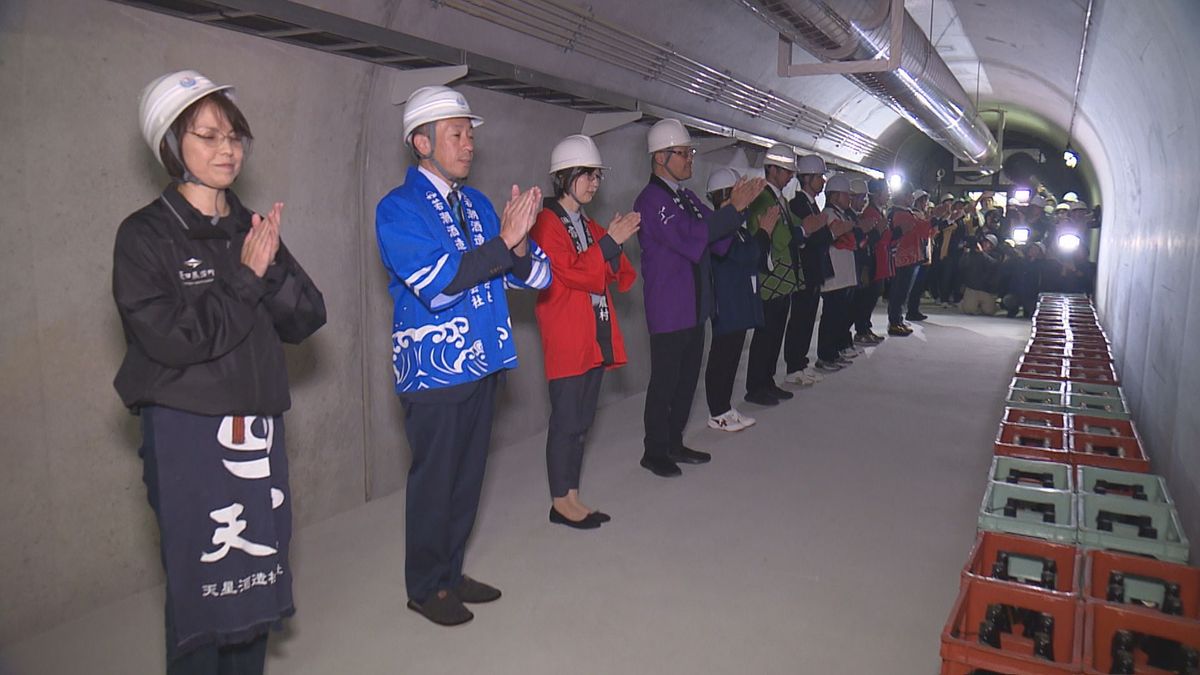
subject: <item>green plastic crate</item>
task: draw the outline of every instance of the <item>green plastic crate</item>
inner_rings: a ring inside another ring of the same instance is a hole
[[[1069,382],[1067,385],[1066,393],[1080,395],[1124,399],[1120,386],[1116,385],[1098,384],[1079,382]]]
[[[1115,419],[1132,419],[1123,399],[1097,396],[1091,396],[1079,394],[1068,394],[1065,398],[1065,404],[1068,411],[1079,414]]]
[[[1101,480],[1112,485],[1103,493],[1116,497],[1135,498],[1126,492],[1131,488],[1135,490],[1139,488],[1146,498],[1139,501],[1173,505],[1163,478],[1153,474],[1132,472],[1082,465],[1077,465],[1075,485],[1080,493],[1097,494],[1097,485]]]
[[[1066,383],[1062,381],[1015,377],[1010,384],[1010,390],[1023,390],[1036,391],[1046,393],[1053,393],[1061,395],[1065,394],[1066,388]]]
[[[1078,542],[1084,546],[1151,556],[1163,560],[1186,564],[1189,554],[1189,542],[1183,531],[1176,511],[1172,505],[1163,503],[1153,503],[1116,496],[1081,493],[1078,497]],[[1154,531],[1153,536],[1141,536],[1138,526],[1117,521],[1113,522],[1111,531],[1100,529],[1100,516],[1103,511],[1121,517],[1134,517],[1145,518]]]
[[[989,481],[978,517],[979,529],[1004,532],[1071,544],[1075,543],[1077,538],[1077,524],[1076,495],[1068,491],[1015,485]],[[1053,506],[1052,520],[1028,506]],[[1006,514],[1006,507],[1012,504],[1018,508]]]
[[[1063,412],[1065,408],[1064,395],[1060,393],[1041,391],[1030,389],[1010,389],[1006,401],[1006,406],[1026,409],[1056,412]]]
[[[1034,460],[1005,456],[995,456],[989,474],[990,480],[995,482],[1053,489],[1072,492],[1074,485],[1072,466],[1067,464]],[[1044,475],[1051,485],[1037,484],[1028,481],[1035,480],[1034,476]],[[1021,474],[1013,474],[1014,471]],[[1015,478],[1018,482],[1014,483]]]

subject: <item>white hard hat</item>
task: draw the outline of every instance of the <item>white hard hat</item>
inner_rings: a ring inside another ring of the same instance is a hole
[[[850,180],[850,193],[856,195],[864,195],[868,193],[868,188],[866,180],[859,178],[855,178]]]
[[[796,172],[801,175],[812,174],[819,174],[823,175],[828,171],[824,159],[817,155],[806,155],[796,159]]]
[[[561,170],[576,167],[606,169],[602,164],[601,155],[593,139],[588,136],[580,134],[576,134],[567,137],[560,141],[551,152],[549,173],[553,174]]]
[[[838,173],[829,178],[825,186],[825,191],[827,194],[833,192],[843,192],[847,193],[851,192],[851,185],[850,178],[845,174]]]
[[[139,119],[143,137],[160,163],[162,159],[159,151],[162,141],[170,126],[186,108],[202,98],[215,92],[223,92],[232,99],[234,88],[230,85],[218,85],[195,70],[181,70],[161,76],[150,83],[143,89],[139,102]]]
[[[999,242],[998,238],[993,234],[985,234],[984,239],[990,242],[993,246],[997,246]]]
[[[1063,201],[1067,202],[1071,202],[1078,201],[1078,195],[1074,192],[1067,192],[1063,197]]]
[[[954,195],[950,193],[946,193],[941,197],[940,202],[944,202],[949,200],[952,201],[955,199]]]
[[[1054,208],[1055,211],[1066,211],[1070,209],[1070,204],[1064,201],[1057,204]]]
[[[783,144],[775,144],[767,150],[763,163],[764,168],[768,166],[776,166],[791,171],[796,171],[796,157],[793,147]]]
[[[720,190],[730,188],[735,184],[740,177],[740,175],[734,168],[724,167],[716,170],[710,175],[707,184],[706,192],[711,193]]]
[[[648,146],[648,154],[680,146],[694,146],[695,142],[691,138],[689,133],[682,123],[676,119],[668,118],[656,122],[650,129],[647,136]]]
[[[1086,202],[1080,201],[1075,201],[1070,204],[1070,210],[1090,210],[1090,208]]]
[[[436,85],[419,88],[411,94],[406,103],[403,115],[403,134],[405,143],[411,143],[411,136],[418,127],[430,122],[463,117],[470,119],[472,127],[477,127],[483,123],[483,119],[471,112],[469,105],[462,94],[446,86]]]
[[[922,189],[917,189],[912,194],[914,201],[918,200],[924,197],[928,198],[929,193]]]

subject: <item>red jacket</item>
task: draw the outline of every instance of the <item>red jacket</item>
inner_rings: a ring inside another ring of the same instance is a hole
[[[618,270],[614,272],[610,263],[604,260],[599,242],[607,232],[590,218],[585,221],[595,243],[581,254],[576,252],[575,245],[559,217],[548,207],[540,212],[530,235],[549,257],[553,281],[549,287],[539,292],[535,312],[542,338],[546,378],[550,380],[582,374],[603,364],[603,356],[596,338],[596,321],[591,299],[591,293],[607,295],[611,318],[613,362],[609,367],[615,368],[627,363],[624,341],[620,331],[609,285],[616,280],[619,292],[628,292],[636,278],[636,272],[623,252],[620,256]]]
[[[896,208],[892,221],[895,226],[906,228],[905,232],[899,241],[896,252],[895,263],[897,269],[921,263],[923,250],[927,246],[925,242],[930,238],[931,226],[929,221],[918,216],[908,209]]]
[[[874,281],[884,281],[894,276],[894,270],[891,247],[891,231],[885,225],[880,232],[880,237],[875,245],[875,266]],[[880,223],[885,223],[885,215],[873,205],[868,205],[860,216],[860,226],[866,230],[879,227]]]

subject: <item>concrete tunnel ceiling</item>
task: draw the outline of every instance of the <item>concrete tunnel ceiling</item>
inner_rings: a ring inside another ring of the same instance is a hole
[[[1033,0],[906,0],[906,10],[923,29],[970,96],[978,96],[980,109],[999,107],[1011,112],[1008,127],[1042,139],[1050,146],[1065,145],[1088,0],[1063,0],[1051,4]],[[610,0],[590,7],[596,18],[632,31],[715,68],[797,100],[859,130],[892,152],[914,142],[907,137],[920,133],[896,113],[840,75],[781,78],[777,71],[777,34],[735,0],[661,0],[652,4],[630,0]],[[473,7],[476,12],[492,4],[484,0],[464,0],[442,7],[416,22],[427,38],[436,33],[453,43],[454,34],[499,34],[499,40],[486,40],[490,55],[651,100],[692,115],[769,136],[786,135],[784,127],[759,120],[596,59],[540,41],[503,39],[521,34],[451,7]],[[1097,139],[1083,106],[1076,115],[1073,147],[1088,159],[1095,159]],[[820,141],[815,148],[856,162],[863,157]],[[885,171],[891,168],[869,160],[866,164]],[[816,61],[798,52],[796,61]],[[1088,176],[1086,182],[1098,188],[1098,179]],[[1090,69],[1085,69],[1083,98]]]

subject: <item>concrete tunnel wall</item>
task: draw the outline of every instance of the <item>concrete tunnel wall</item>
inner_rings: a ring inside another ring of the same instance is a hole
[[[1200,80],[1196,75],[1200,46],[1194,34],[1200,23],[1200,3],[1179,1],[1146,3],[1100,2],[1086,85],[1079,105],[1094,125],[1096,137],[1083,146],[1096,162],[1101,181],[1104,215],[1096,299],[1101,319],[1112,342],[1115,361],[1155,473],[1165,475],[1190,539],[1193,562],[1200,557],[1200,417],[1194,410],[1200,391],[1200,193],[1195,187],[1200,171],[1200,129],[1195,120],[1200,106]]]
[[[156,197],[167,181],[139,134],[136,115],[139,92],[154,76],[189,66],[238,87],[238,98],[257,140],[235,189],[247,204],[261,209],[274,200],[286,201],[282,235],[325,295],[330,322],[303,346],[287,349],[294,404],[287,418],[295,524],[300,528],[402,488],[409,456],[390,368],[391,303],[375,243],[374,208],[379,198],[402,180],[409,161],[400,144],[402,108],[391,103],[391,70],[106,2],[20,0],[0,6],[0,90],[7,92],[0,114],[5,161],[0,166],[1,229],[6,245],[0,249],[0,380],[0,425],[5,431],[0,482],[0,581],[0,645],[9,644],[162,581],[156,527],[141,480],[138,421],[123,408],[111,384],[125,347],[110,290],[112,242],[120,220]],[[511,184],[548,186],[548,152],[559,139],[582,128],[583,113],[467,87],[462,90],[487,123],[478,130],[477,161],[470,181],[502,208]],[[521,367],[511,374],[499,405],[493,449],[544,430],[549,409],[531,293],[509,293]],[[648,176],[644,125],[631,125],[596,138],[610,172],[589,212],[603,223],[627,210]],[[602,403],[641,392],[648,378],[648,343],[639,284],[615,301],[627,342],[631,365],[606,377]],[[400,27],[385,3],[329,3],[329,9]],[[693,187],[700,191],[711,168],[729,161],[729,150],[698,157]],[[303,566],[306,551],[293,548],[292,563]],[[639,268],[636,242],[628,252]]]
[[[399,146],[400,109],[390,103],[390,72],[356,62],[108,3],[71,0],[11,0],[0,7],[0,131],[7,161],[0,165],[1,228],[7,244],[0,252],[0,379],[0,423],[6,434],[0,490],[0,541],[18,543],[0,549],[0,646],[162,581],[155,528],[141,485],[137,421],[123,410],[110,384],[124,347],[109,289],[113,233],[121,219],[153,197],[166,181],[136,130],[136,99],[144,83],[170,69],[192,67],[235,85],[259,142],[235,189],[252,206],[285,200],[285,240],[324,291],[331,321],[309,343],[288,351],[295,405],[288,419],[296,525],[301,527],[402,488],[408,454],[388,363],[391,308],[374,241],[373,208],[379,197],[400,181],[408,161]],[[1200,197],[1191,185],[1200,167],[1200,134],[1192,112],[1200,108],[1200,84],[1185,75],[1200,57],[1191,29],[1200,24],[1200,4],[1180,2],[1140,5],[1110,2],[1101,5],[1080,112],[1087,122],[1077,142],[1098,167],[1106,212],[1097,301],[1156,472],[1166,475],[1194,544],[1200,539],[1200,466],[1195,447],[1200,431],[1188,404],[1200,389],[1200,360],[1191,357],[1200,323],[1197,217]],[[488,120],[479,132],[479,157],[471,182],[501,203],[511,183],[546,185],[544,162],[554,141],[581,128],[581,113],[466,87],[471,104]],[[499,411],[494,446],[542,431],[547,411],[540,345],[529,293],[510,296],[521,368],[511,375]],[[607,222],[613,211],[628,209],[646,174],[644,127],[634,125],[597,138],[611,171],[591,212]],[[631,366],[606,379],[607,401],[644,390],[648,352],[639,286],[616,302],[630,350]],[[309,4],[403,30],[397,5],[385,0],[313,1]],[[1061,102],[1030,101],[1015,86],[993,92],[997,101],[1012,100],[1049,116]],[[698,159],[694,189],[728,152]],[[292,561],[303,566],[305,550],[295,549]]]

